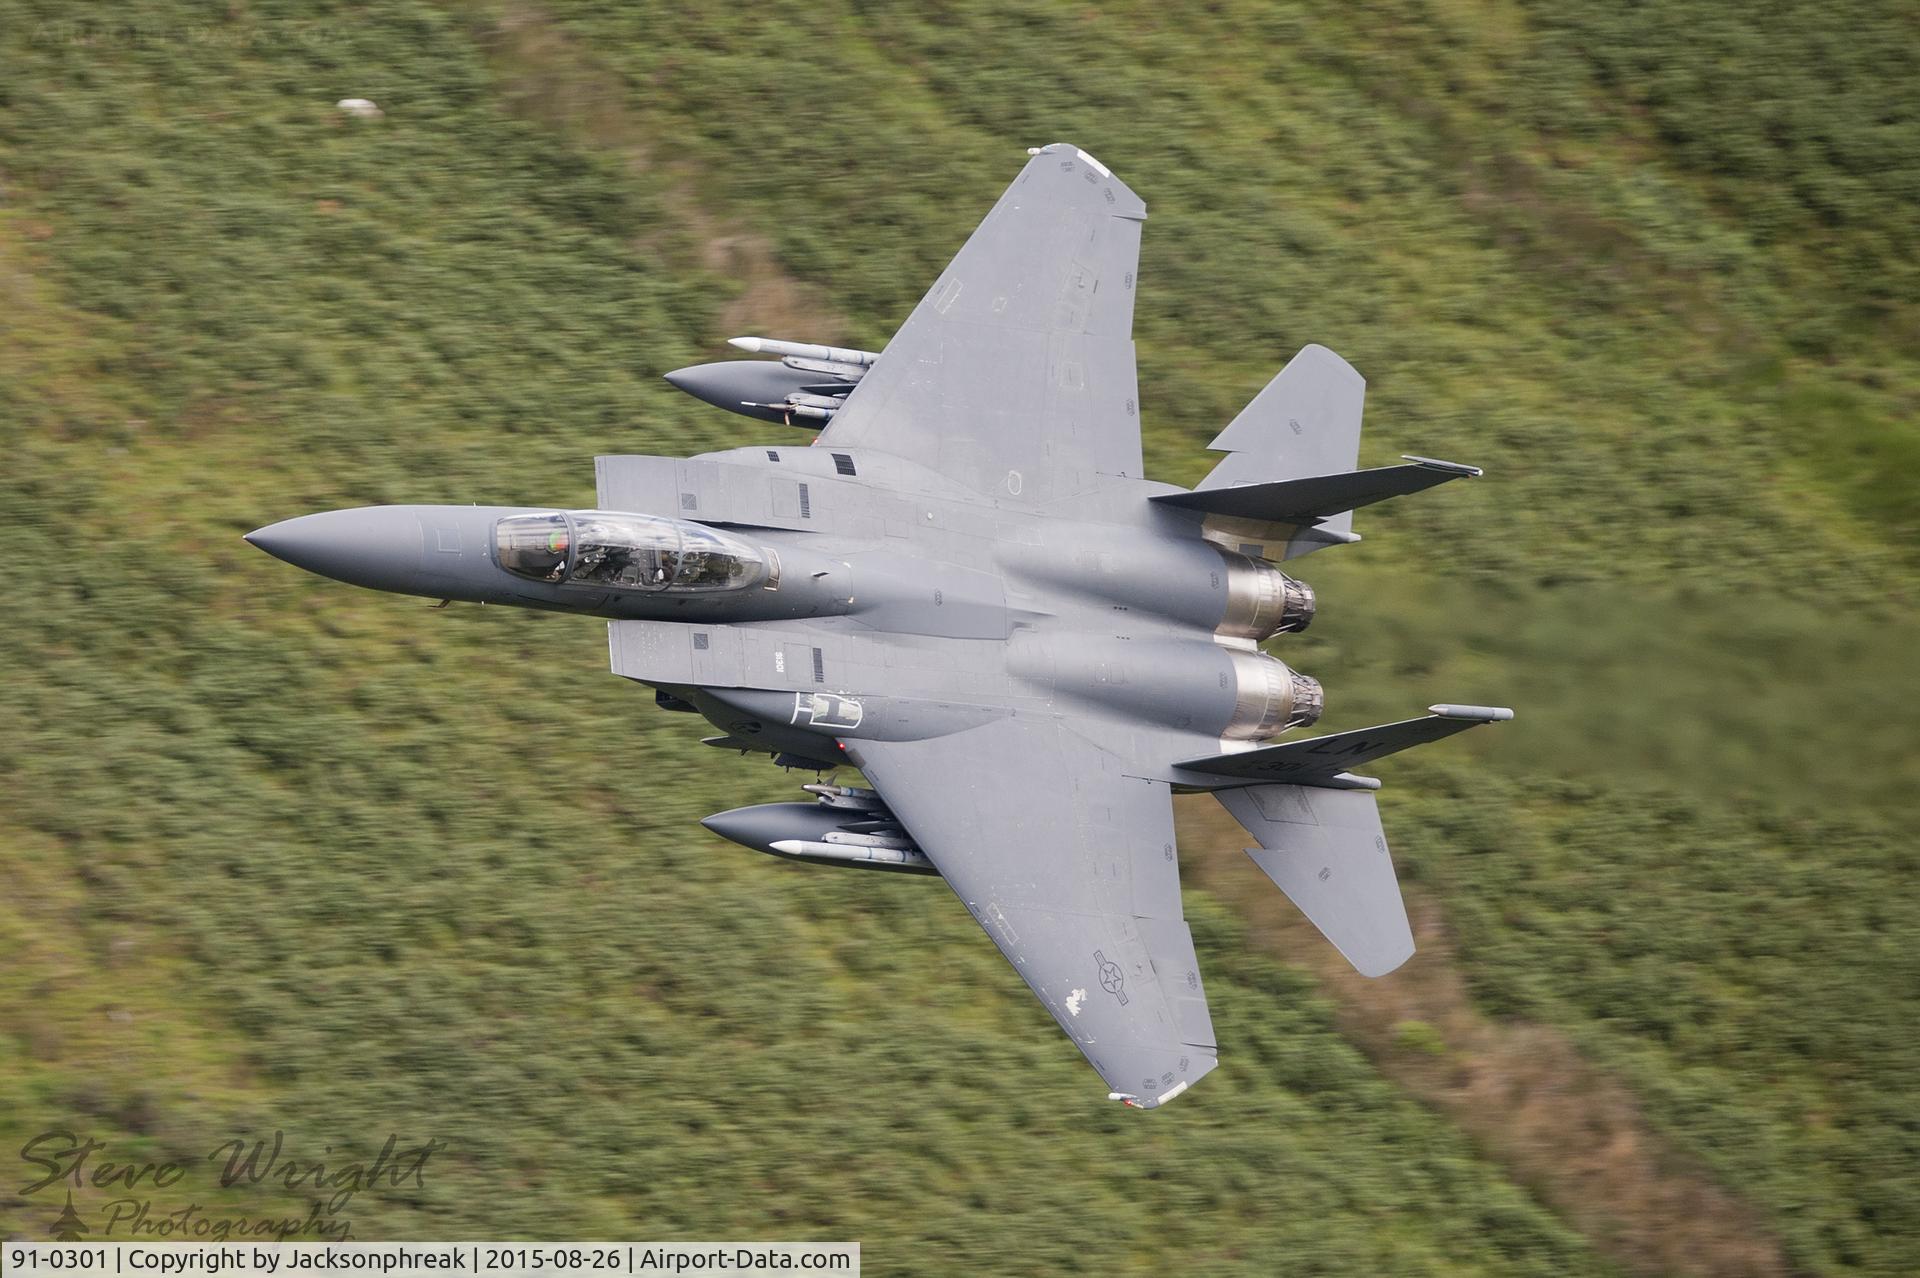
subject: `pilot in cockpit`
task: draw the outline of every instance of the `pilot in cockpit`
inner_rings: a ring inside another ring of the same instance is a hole
[[[577,579],[590,581],[600,579],[603,574],[601,570],[607,559],[610,547],[605,543],[588,541],[582,546],[577,555],[573,575]],[[615,575],[610,572],[604,575],[610,576]]]
[[[501,568],[521,576],[549,583],[631,590],[709,591],[743,589],[769,579],[766,557],[757,547],[712,529],[651,516],[604,512],[554,513],[515,515],[498,521],[495,538]]]
[[[570,543],[567,530],[563,521],[560,527],[550,529],[546,538],[546,548],[549,554],[557,556],[557,560],[549,571],[544,574],[544,579],[551,582],[558,582],[564,579],[567,573],[567,554]]]

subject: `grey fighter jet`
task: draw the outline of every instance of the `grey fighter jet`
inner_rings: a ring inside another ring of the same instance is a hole
[[[1395,970],[1415,949],[1364,764],[1512,712],[1457,704],[1376,728],[1274,741],[1320,718],[1322,687],[1259,647],[1310,622],[1315,594],[1275,564],[1348,542],[1355,508],[1480,472],[1430,459],[1356,470],[1365,381],[1348,363],[1319,345],[1304,348],[1210,444],[1225,457],[1192,492],[1144,478],[1131,324],[1144,202],[1089,153],[1061,143],[1040,148],[881,353],[747,337],[733,343],[762,356],[675,371],[671,383],[722,408],[818,433],[809,443],[759,445],[692,457],[600,456],[596,507],[387,506],[308,515],[254,531],[250,543],[306,570],[378,590],[608,618],[612,672],[653,688],[659,708],[701,715],[720,732],[706,741],[820,772],[851,764],[873,788],[808,784],[815,800],[735,809],[704,822],[724,838],[789,859],[942,877],[1121,1102],[1148,1109],[1178,1096],[1217,1064],[1217,1047],[1179,887],[1171,793],[1213,791],[1253,838],[1252,859],[1363,974]]]

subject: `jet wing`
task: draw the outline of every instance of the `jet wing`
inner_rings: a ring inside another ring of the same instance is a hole
[[[1006,718],[946,737],[910,742],[846,741],[846,750],[982,927],[1119,1097],[1149,1109],[1174,1097],[1216,1066],[1216,1045],[1190,933],[1182,914],[1169,786],[1122,776],[1117,759],[1053,719]]]
[[[1092,156],[1065,143],[1039,150],[908,318],[820,436],[820,443],[841,448],[865,447],[907,458],[999,500],[1035,505],[1085,489],[1097,473],[1142,477],[1136,374],[1131,326],[1144,203]]]
[[[1211,777],[1230,777],[1344,789],[1358,783],[1349,777],[1349,769],[1410,748],[1462,732],[1480,724],[1512,720],[1514,711],[1505,707],[1444,704],[1428,707],[1431,713],[1425,717],[1318,737],[1288,741],[1235,753],[1185,761],[1177,768]]]

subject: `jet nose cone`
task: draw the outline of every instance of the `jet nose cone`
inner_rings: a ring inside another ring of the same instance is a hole
[[[739,837],[751,823],[742,815],[751,810],[742,808],[714,814],[701,819],[700,824],[709,831],[721,837],[736,842],[744,841]]]
[[[245,541],[286,562],[319,575],[370,588],[411,593],[421,589],[422,531],[417,515],[410,507],[371,507],[312,514],[276,523],[245,535]]]

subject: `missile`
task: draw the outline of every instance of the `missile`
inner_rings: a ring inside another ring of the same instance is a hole
[[[781,363],[788,368],[827,375],[848,383],[859,382],[871,366],[849,364],[792,356],[782,357]]]
[[[1440,704],[1427,707],[1431,713],[1444,718],[1492,722],[1508,721],[1514,719],[1514,712],[1509,708],[1451,704]]]
[[[931,875],[939,871],[905,834],[873,834],[847,829],[853,825],[870,825],[876,817],[891,817],[871,791],[838,792],[851,788],[809,785],[805,788],[820,797],[816,803],[777,803],[744,807],[706,817],[701,824],[721,837],[761,852],[805,862]],[[869,795],[875,807],[851,807],[851,802],[866,802]]]
[[[853,349],[792,342],[751,336],[730,338],[729,344],[749,352],[859,366],[870,366],[880,358],[880,353]]]
[[[792,396],[783,404],[771,404],[742,401],[741,407],[745,409],[764,410],[779,414],[779,419],[791,425],[791,419],[801,419],[821,421],[830,420],[834,415],[836,408],[826,408],[795,402]]]
[[[821,841],[828,844],[878,849],[904,850],[913,848],[913,843],[902,834],[881,834],[857,832],[843,829],[828,832]]]
[[[903,872],[938,874],[931,861],[916,849],[892,849],[836,843],[799,840],[779,840],[771,844],[768,850],[774,854],[805,861],[892,869]]]
[[[801,787],[803,791],[816,795],[821,806],[844,808],[866,813],[885,814],[888,810],[875,791],[859,787],[839,786],[823,783],[808,783]]]
[[[752,337],[730,338],[732,345],[751,352],[780,356],[779,361],[749,360],[721,361],[674,370],[664,375],[669,384],[709,404],[753,418],[793,425],[828,420],[880,355],[874,352]]]
[[[825,395],[801,391],[789,394],[786,398],[785,403],[795,408],[804,407],[818,408],[832,412],[844,406],[844,398],[839,396]]]

